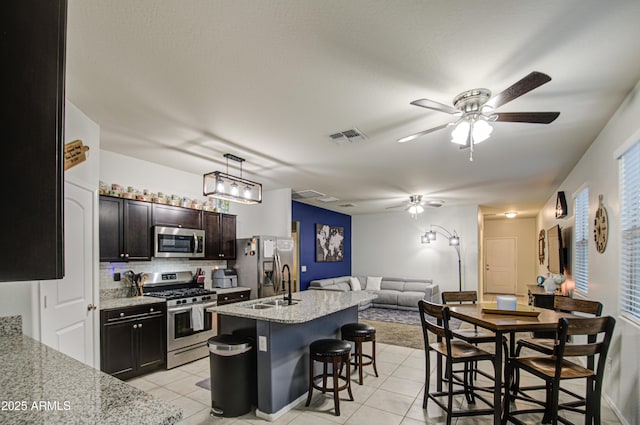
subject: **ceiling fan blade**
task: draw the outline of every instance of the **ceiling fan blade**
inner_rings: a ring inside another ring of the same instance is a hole
[[[494,116],[497,117],[494,121],[507,122],[536,123],[541,124],[548,124],[554,121],[560,114],[559,112],[509,112],[505,113],[496,113],[491,115],[492,119]]]
[[[409,104],[413,105],[451,114],[461,114],[461,111],[452,107],[432,100],[426,99],[420,99],[412,102]]]
[[[452,124],[453,123],[448,123],[436,127],[419,132],[402,138],[397,140],[398,143],[403,143],[411,141],[419,137],[445,128]]]
[[[486,104],[486,105],[495,109],[517,98],[542,85],[552,80],[551,77],[543,73],[534,71],[529,74],[502,92],[490,99]]]

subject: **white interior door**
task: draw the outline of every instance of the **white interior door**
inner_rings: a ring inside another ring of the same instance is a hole
[[[82,362],[94,367],[94,328],[97,312],[93,307],[94,301],[94,192],[65,181],[64,217],[65,247],[65,275],[63,279],[41,282],[40,294],[42,342]]]
[[[485,238],[485,293],[515,294],[516,290],[516,238]]]

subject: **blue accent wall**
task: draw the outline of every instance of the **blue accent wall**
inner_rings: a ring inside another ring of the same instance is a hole
[[[351,221],[351,216],[317,207],[298,202],[292,200],[292,220],[300,223],[300,266],[306,266],[307,272],[300,272],[300,290],[306,290],[311,280],[351,275],[351,240],[352,236]],[[340,262],[315,262],[315,255],[316,242],[315,237],[315,224],[324,224],[334,226],[340,226],[344,228],[344,260]]]

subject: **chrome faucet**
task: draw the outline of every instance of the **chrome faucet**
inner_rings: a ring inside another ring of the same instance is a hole
[[[284,275],[285,269],[287,270],[288,280],[287,282],[288,286],[288,295],[285,295],[283,299],[288,300],[288,304],[291,305],[292,303],[292,297],[291,278],[291,274],[290,269],[288,264],[284,264],[284,265],[282,269],[282,286],[284,290]]]

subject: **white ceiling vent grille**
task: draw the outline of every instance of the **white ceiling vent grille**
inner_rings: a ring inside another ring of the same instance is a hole
[[[292,199],[307,199],[320,197],[324,197],[326,195],[325,194],[312,190],[304,190],[300,191],[297,191],[292,193]]]
[[[340,132],[334,133],[329,136],[332,141],[337,144],[340,145],[362,141],[367,139],[366,135],[356,128],[351,129]]]

